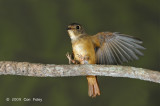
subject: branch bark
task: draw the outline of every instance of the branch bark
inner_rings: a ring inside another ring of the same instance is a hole
[[[0,75],[18,75],[25,76],[44,77],[60,77],[79,76],[85,76],[89,75],[102,76],[122,77],[132,78],[149,81],[153,82],[160,83],[160,72],[147,69],[131,67],[127,66],[109,65],[64,65],[46,64],[40,64],[24,62],[17,62],[5,61],[1,61],[0,64]]]

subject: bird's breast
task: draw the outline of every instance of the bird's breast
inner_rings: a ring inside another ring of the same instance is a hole
[[[74,48],[74,52],[81,54],[87,54],[87,50],[88,52],[86,45],[79,43],[80,44],[76,44],[73,48]]]
[[[95,62],[95,54],[94,47],[93,43],[89,40],[85,39],[86,40],[81,39],[83,40],[80,40],[76,42],[73,44],[72,45],[74,56],[75,59],[78,60],[80,59],[79,56],[85,57],[85,56],[89,57],[89,62],[90,64],[94,64]]]

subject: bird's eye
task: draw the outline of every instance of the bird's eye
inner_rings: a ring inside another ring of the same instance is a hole
[[[76,29],[80,29],[80,26],[78,25],[77,24]]]

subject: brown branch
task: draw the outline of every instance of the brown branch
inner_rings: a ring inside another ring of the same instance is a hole
[[[5,61],[1,61],[0,64],[0,75],[17,75],[26,76],[45,77],[55,77],[80,76],[92,75],[101,76],[106,76],[119,77],[123,77],[132,78],[149,81],[160,83],[160,72],[156,71],[148,70],[149,69],[138,68],[126,66],[108,65],[63,65],[45,64],[39,64],[24,62],[17,62]]]

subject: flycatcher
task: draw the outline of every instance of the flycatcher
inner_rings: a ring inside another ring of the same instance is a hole
[[[72,47],[73,51],[72,56],[68,54],[67,53],[67,57],[72,63],[79,64],[104,64],[109,65],[122,64],[123,62],[127,62],[131,60],[139,60],[138,55],[142,56],[143,54],[140,50],[146,49],[140,45],[143,43],[140,39],[130,36],[116,32],[100,32],[95,35],[93,35],[91,36],[86,33],[84,29],[81,25],[76,23],[71,23],[73,24],[68,25],[67,30],[71,39]],[[100,91],[96,76],[87,76],[88,84],[88,95],[92,97],[97,97],[95,96],[100,95]]]

